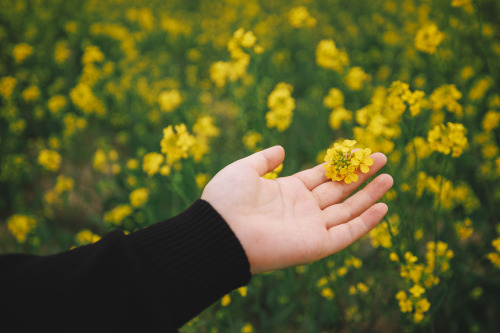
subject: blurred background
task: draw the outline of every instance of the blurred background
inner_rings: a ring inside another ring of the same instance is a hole
[[[500,332],[498,313],[500,305],[500,158],[498,153],[500,110],[500,5],[496,0],[333,0],[279,1],[237,0],[211,1],[105,0],[0,0],[0,251],[48,254],[97,241],[109,230],[120,229],[127,233],[177,214],[194,202],[212,176],[230,162],[276,143],[287,149],[283,167],[265,177],[285,176],[323,162],[327,148],[344,139],[357,140],[357,147],[385,153],[390,160],[384,170],[394,176],[395,186],[383,199],[390,207],[387,218],[368,235],[344,251],[312,265],[297,267],[254,277],[250,285],[228,294],[184,327],[181,332]]]

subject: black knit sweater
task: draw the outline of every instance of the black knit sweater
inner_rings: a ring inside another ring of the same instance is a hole
[[[249,263],[241,244],[221,216],[206,201],[198,200],[187,210],[175,217],[127,235],[119,231],[114,231],[104,236],[99,242],[50,256],[39,256],[23,254],[0,255],[0,332],[175,332],[180,327],[226,293],[249,282],[251,277]]]

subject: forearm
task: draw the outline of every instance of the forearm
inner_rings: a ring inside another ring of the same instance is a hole
[[[71,331],[97,328],[109,331],[118,331],[122,328],[148,331],[161,328],[165,331],[174,331],[220,297],[231,290],[247,283],[250,278],[248,261],[240,244],[225,222],[209,204],[203,201],[198,201],[180,215],[125,236],[119,230],[108,234],[98,243],[46,257],[15,255],[0,256],[0,285],[2,296],[0,300],[0,314],[3,323],[9,322],[19,328],[58,327]]]

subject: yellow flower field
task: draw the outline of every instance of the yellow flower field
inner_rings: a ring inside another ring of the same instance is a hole
[[[386,219],[360,241],[340,253],[313,264],[255,276],[248,287],[233,291],[182,328],[185,332],[500,332],[500,169],[500,3],[495,0],[322,0],[286,1],[235,0],[210,1],[106,0],[0,0],[0,251],[47,254],[98,241],[103,234],[117,228],[129,232],[177,214],[199,198],[204,185],[220,169],[236,159],[275,144],[283,145],[287,154],[284,164],[264,177],[273,179],[325,162],[328,177],[351,183],[371,165],[370,152],[383,152],[389,159],[384,171],[392,175],[396,183],[383,199],[390,206]]]

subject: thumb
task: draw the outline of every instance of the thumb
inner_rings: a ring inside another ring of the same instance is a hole
[[[240,160],[239,163],[244,164],[257,172],[261,176],[273,170],[277,167],[283,162],[285,154],[283,147],[279,146],[274,146],[255,153],[247,157]]]

